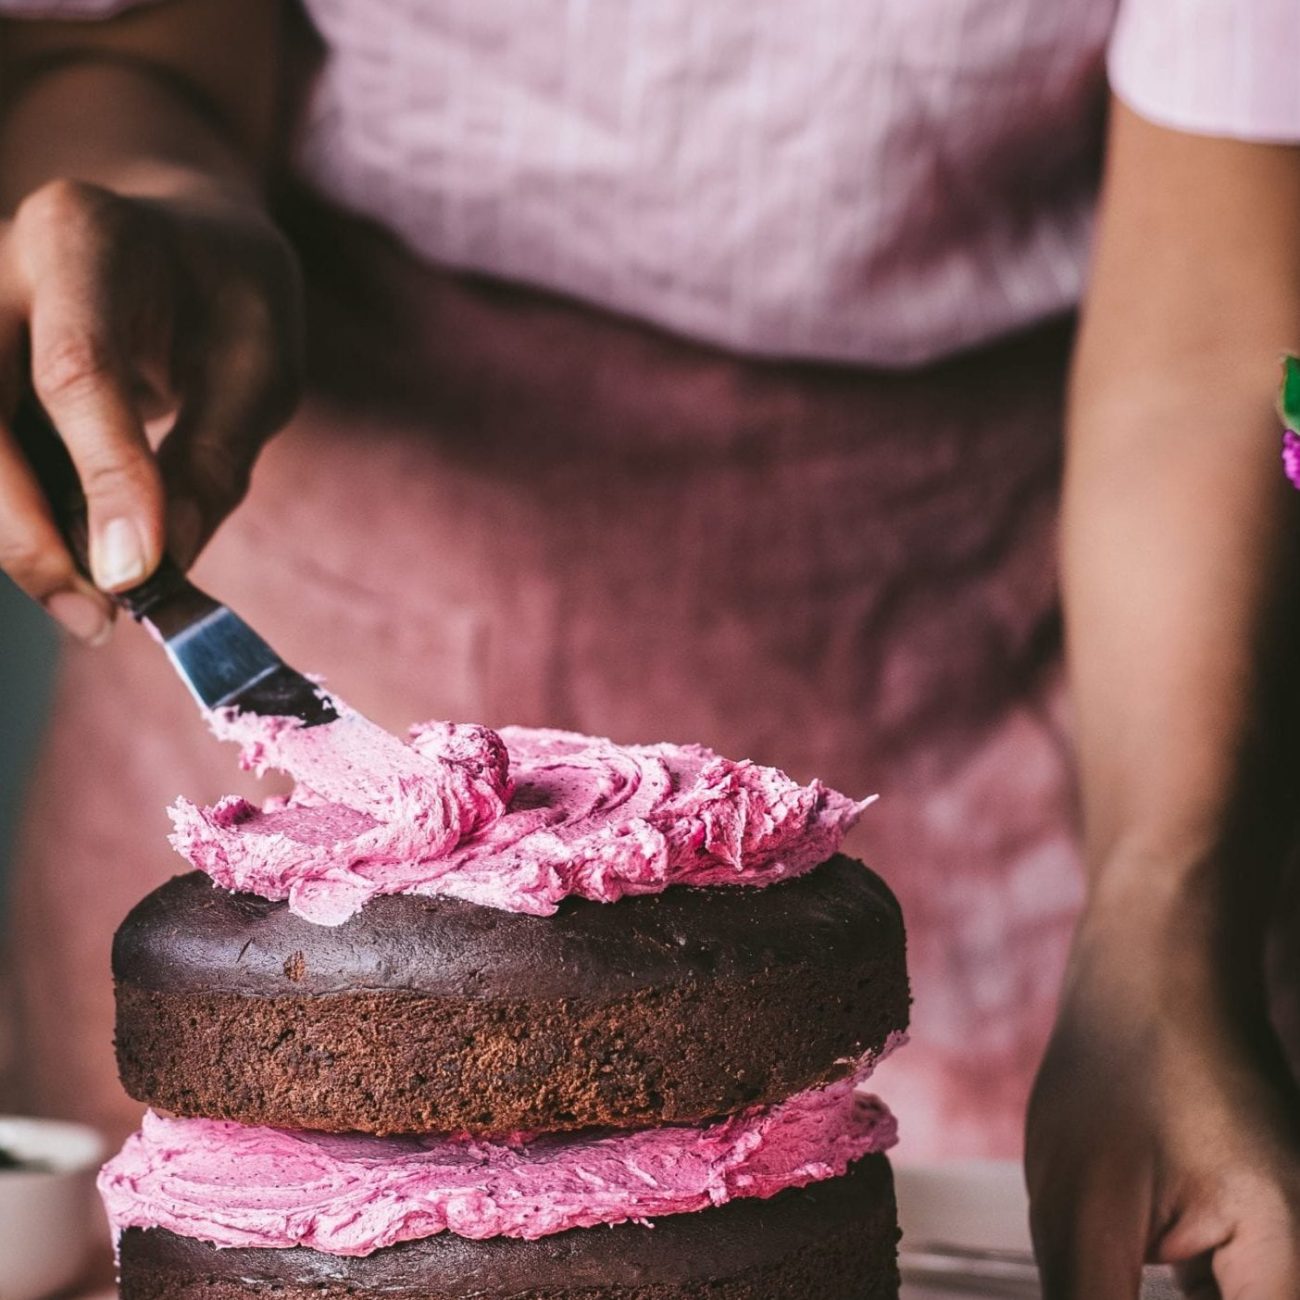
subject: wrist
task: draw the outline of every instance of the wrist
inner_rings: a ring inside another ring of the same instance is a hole
[[[1270,890],[1263,887],[1274,875],[1265,869],[1252,870],[1242,855],[1221,853],[1189,861],[1146,855],[1112,856],[1094,870],[1076,932],[1067,984],[1083,980],[1159,993],[1173,1005],[1184,998],[1203,1004],[1256,1005],[1263,997],[1264,958]]]
[[[1167,931],[1191,929],[1198,932],[1216,928],[1223,918],[1222,901],[1228,885],[1227,873],[1218,854],[1188,854],[1172,849],[1163,852],[1123,847],[1094,860],[1089,869],[1084,911],[1084,923],[1143,930],[1158,935]]]
[[[193,94],[187,80],[150,61],[93,51],[17,69],[17,86],[8,93],[0,118],[0,207],[11,213],[21,200],[52,180],[70,179],[138,198],[221,200],[253,210],[261,207],[258,159],[246,151],[204,97]]]
[[[1159,932],[1171,927],[1209,940],[1262,931],[1282,877],[1282,868],[1293,847],[1293,817],[1273,799],[1260,800],[1258,781],[1253,786],[1254,796],[1196,809],[1185,799],[1163,812],[1154,807],[1104,830],[1095,822],[1084,839],[1087,870],[1086,912],[1115,921],[1129,915],[1135,924]]]

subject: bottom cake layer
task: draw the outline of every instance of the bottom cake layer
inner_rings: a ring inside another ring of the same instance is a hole
[[[120,1239],[120,1300],[224,1300],[273,1294],[283,1300],[376,1296],[388,1300],[806,1300],[894,1300],[898,1293],[896,1250],[898,1234],[891,1173],[885,1156],[865,1156],[843,1177],[784,1192],[768,1200],[738,1200],[702,1212],[657,1219],[651,1227],[629,1222],[612,1227],[578,1228],[531,1241],[499,1237],[476,1241],[445,1234],[382,1249],[363,1257],[334,1256],[310,1249],[221,1249],[159,1229],[128,1229]]]

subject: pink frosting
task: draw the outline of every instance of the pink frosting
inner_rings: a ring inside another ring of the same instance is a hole
[[[764,885],[805,872],[832,855],[870,800],[856,802],[816,782],[803,786],[776,769],[727,760],[700,746],[628,746],[561,731],[423,724],[405,744],[341,705],[342,722],[306,730],[291,720],[222,715],[212,719],[217,735],[241,743],[244,764],[260,772],[271,766],[293,775],[298,787],[288,800],[271,800],[262,809],[233,796],[205,809],[182,799],[172,808],[173,844],[188,861],[228,888],[288,901],[293,911],[318,924],[339,924],[377,894],[442,894],[517,912],[548,916],[570,894],[608,903],[626,895],[658,892],[671,885]]]
[[[697,1211],[741,1197],[760,1197],[843,1174],[858,1157],[890,1148],[897,1138],[894,1118],[879,1100],[860,1091],[870,1067],[866,1063],[854,1077],[697,1128],[672,1127],[620,1133],[519,1137],[493,1142],[465,1137],[398,1139],[294,1133],[201,1119],[174,1119],[146,1113],[142,1128],[102,1170],[99,1185],[113,1229],[160,1227],[224,1247],[309,1247],[332,1254],[354,1256],[447,1231],[472,1239],[502,1236],[533,1239],[569,1229]]]

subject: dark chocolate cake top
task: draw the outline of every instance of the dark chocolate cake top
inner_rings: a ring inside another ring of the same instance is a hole
[[[254,996],[308,995],[373,990],[488,998],[567,997],[590,999],[810,962],[830,968],[859,960],[865,948],[902,953],[903,929],[899,907],[884,882],[860,863],[839,855],[805,876],[763,888],[675,888],[610,904],[570,898],[550,917],[536,917],[489,908],[450,898],[401,895],[373,899],[357,914],[339,926],[318,926],[294,914],[285,903],[225,891],[197,872],[174,878],[146,897],[127,917],[114,939],[113,968],[116,979],[163,992],[220,990]]]

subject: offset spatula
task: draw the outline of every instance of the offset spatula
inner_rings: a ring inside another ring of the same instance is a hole
[[[204,709],[230,708],[238,712],[265,716],[298,717],[307,727],[337,721],[338,713],[311,680],[287,665],[253,629],[228,608],[194,586],[171,560],[165,557],[156,572],[140,585],[111,598],[158,637],[184,683]],[[85,502],[75,468],[61,439],[35,398],[26,397],[15,418],[15,434],[44,488],[57,521],[82,568],[89,572]]]

